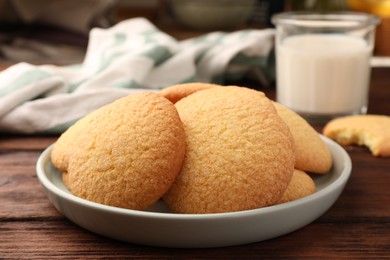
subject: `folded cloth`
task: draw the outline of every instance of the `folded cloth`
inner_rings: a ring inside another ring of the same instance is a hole
[[[61,133],[77,120],[90,112],[119,98],[136,92],[153,91],[175,84],[195,81],[221,83],[228,78],[237,78],[250,73],[257,76],[263,82],[273,77],[272,51],[274,33],[273,29],[255,30],[244,30],[230,33],[214,32],[190,40],[179,41],[160,31],[148,21],[142,18],[134,18],[117,24],[109,29],[95,28],[91,30],[85,57],[83,63],[70,66],[41,65],[37,66],[25,63],[19,63],[0,73],[0,132],[29,133]]]

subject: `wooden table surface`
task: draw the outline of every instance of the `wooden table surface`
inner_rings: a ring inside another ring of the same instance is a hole
[[[68,220],[53,207],[47,198],[36,176],[35,165],[38,157],[42,151],[56,140],[57,136],[23,136],[0,134],[0,259],[41,258],[55,259],[64,258],[72,259],[101,258],[108,259],[131,258],[237,258],[298,258],[309,257],[314,259],[361,258],[390,259],[390,158],[373,158],[365,147],[350,147],[346,148],[353,162],[353,168],[351,177],[339,199],[330,210],[309,225],[292,233],[266,241],[239,246],[207,249],[180,249],[160,248],[138,245],[117,241],[94,234],[79,227]],[[369,113],[390,114],[390,69],[377,68],[373,70],[370,93]],[[273,89],[266,89],[267,96],[274,97]],[[315,126],[320,131],[322,126]]]

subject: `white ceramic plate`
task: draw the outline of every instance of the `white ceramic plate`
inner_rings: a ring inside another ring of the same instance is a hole
[[[58,210],[69,219],[78,225],[88,230],[101,235],[120,240],[140,244],[167,247],[178,247],[197,248],[229,246],[256,242],[277,237],[296,230],[310,223],[319,217],[331,207],[340,195],[350,175],[351,169],[351,162],[350,158],[343,148],[328,138],[324,138],[333,156],[334,164],[332,171],[325,175],[319,175],[314,178],[318,191],[310,196],[291,202],[259,209],[228,213],[214,214],[171,214],[161,200],[146,211],[131,210],[98,204],[72,195],[65,186],[61,177],[61,173],[54,168],[50,159],[50,154],[52,147],[47,148],[40,156],[37,163],[37,174],[40,181],[47,193],[49,199]]]

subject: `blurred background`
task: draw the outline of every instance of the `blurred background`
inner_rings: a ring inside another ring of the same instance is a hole
[[[230,31],[249,28],[258,29],[271,27],[270,18],[275,13],[294,10],[299,11],[355,11],[371,13],[381,18],[381,23],[377,30],[375,52],[375,56],[390,56],[390,0],[244,0],[101,0],[0,0],[0,65],[5,66],[21,61],[37,64],[47,64],[66,65],[82,62],[88,41],[88,34],[91,28],[96,27],[107,28],[123,20],[138,17],[144,17],[148,19],[163,31],[180,40],[195,37],[208,32],[217,30]]]

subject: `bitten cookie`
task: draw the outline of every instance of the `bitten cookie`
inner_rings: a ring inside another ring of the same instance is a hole
[[[323,174],[329,171],[332,166],[332,159],[331,154],[325,142],[320,137],[319,133],[312,127],[303,118],[293,111],[274,101],[273,103],[279,115],[288,126],[293,137],[295,145],[295,149],[296,163],[295,168],[304,171]]]
[[[330,121],[323,129],[323,134],[328,137],[345,146],[348,145],[354,144],[367,146],[373,155],[386,157],[390,156],[390,117],[383,115],[357,115],[353,116],[349,116],[335,119]]]
[[[179,100],[196,92],[214,87],[220,87],[220,85],[204,83],[182,83],[184,84],[179,84],[168,87],[161,90],[158,94],[166,98],[175,104]]]
[[[261,92],[241,87],[227,86],[222,88],[217,87],[197,92],[180,100],[175,105],[182,120],[186,135],[186,153],[182,169],[171,188],[163,198],[172,211],[179,213],[216,213],[238,211],[259,208],[277,203],[286,189],[294,169],[295,162],[292,137],[286,125],[278,115],[270,100]]]
[[[68,129],[58,140],[54,146],[51,156],[54,166],[63,172],[63,178],[66,185],[72,193],[82,198],[107,205],[140,210],[144,209],[159,199],[170,187],[177,175],[181,167],[185,152],[185,136],[183,127],[177,111],[172,103],[166,99],[154,93],[143,93],[130,95],[101,108],[81,119]]]
[[[299,199],[307,196],[316,192],[316,187],[314,182],[310,176],[303,171],[298,170],[294,170],[291,180],[288,186],[279,203],[283,203]]]

